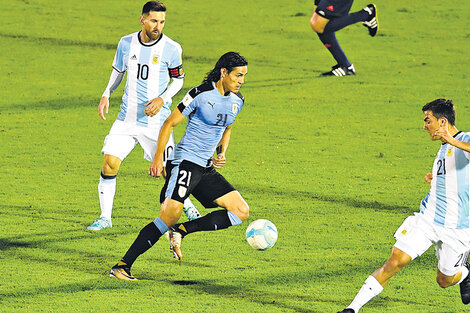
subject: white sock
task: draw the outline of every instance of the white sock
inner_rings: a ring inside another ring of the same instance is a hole
[[[459,284],[468,276],[469,272],[468,268],[464,266],[461,266],[460,269],[462,273],[462,275],[460,281],[457,283]]]
[[[359,312],[359,309],[376,296],[381,293],[384,288],[382,286],[373,276],[369,276],[350,305],[347,307],[353,309],[356,313]]]
[[[186,211],[188,211],[186,210],[190,207],[194,207],[194,206],[189,197],[185,199],[183,205],[183,210]]]
[[[101,211],[101,216],[99,217],[104,217],[108,219],[111,219],[113,204],[114,197],[116,188],[116,176],[110,178],[106,178],[100,177],[100,181],[98,187],[99,198]]]

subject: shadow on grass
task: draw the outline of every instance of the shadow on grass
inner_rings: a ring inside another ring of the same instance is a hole
[[[56,46],[75,46],[81,48],[93,48],[109,50],[113,51],[117,49],[118,42],[112,43],[97,42],[89,41],[77,40],[66,38],[41,37],[33,36],[29,36],[21,34],[8,33],[0,32],[0,38],[15,39],[16,42],[21,41],[30,42],[38,44]],[[194,63],[211,65],[216,63],[217,59],[215,58],[210,58],[203,56],[192,56],[185,53],[184,57],[184,61],[190,61]]]
[[[31,289],[24,289],[20,291],[4,292],[0,294],[0,301],[15,301],[16,298],[33,297],[40,295],[65,294],[71,294],[79,292],[87,291],[108,290],[112,290],[135,289],[136,285],[132,283],[126,282],[121,283],[123,284],[116,284],[116,279],[109,278],[101,280],[91,279],[84,282],[76,283],[62,284],[57,286],[41,288],[36,287]]]
[[[335,300],[331,295],[325,294],[305,294],[299,288],[292,288],[292,292],[278,291],[271,291],[261,290],[270,285],[266,282],[275,282],[271,285],[276,286],[281,284],[285,286],[290,285],[294,286],[299,285],[308,285],[310,281],[318,281],[325,277],[328,277],[324,284],[330,284],[330,278],[347,277],[352,272],[369,272],[370,268],[365,265],[343,268],[321,273],[307,270],[288,273],[269,275],[264,275],[258,278],[251,276],[249,282],[240,282],[240,285],[231,284],[230,282],[219,283],[212,280],[163,280],[170,284],[177,285],[194,290],[195,294],[206,294],[234,298],[238,298],[243,301],[257,302],[266,306],[265,312],[269,312],[269,306],[307,313],[321,312],[311,308],[313,303],[329,303],[336,306],[339,311],[347,304],[348,300],[339,299]],[[372,307],[386,307],[391,304],[396,303],[411,305],[429,305],[426,303],[417,302],[391,297],[386,297],[386,300],[380,297],[368,304]],[[263,286],[259,289],[251,288],[244,286]]]
[[[56,110],[73,108],[86,107],[90,107],[90,111],[96,106],[96,113],[99,104],[100,96],[98,95],[95,97],[72,97],[48,100],[35,102],[31,102],[13,103],[9,105],[4,107],[2,112],[10,112],[21,113],[22,110],[40,109],[57,111]],[[96,115],[98,116],[98,112]]]
[[[392,205],[375,201],[366,201],[340,195],[332,195],[320,194],[312,192],[304,191],[282,189],[275,187],[247,185],[240,185],[240,192],[249,192],[255,195],[257,194],[264,193],[271,194],[288,199],[295,199],[295,201],[305,201],[312,200],[336,203],[340,203],[350,207],[371,209],[381,211],[392,211],[398,213],[410,213],[414,212],[412,208],[405,206]]]
[[[0,32],[0,38],[8,38],[18,40],[24,40],[24,41],[36,43],[48,45],[63,46],[75,46],[93,48],[97,48],[109,50],[115,50],[117,47],[117,43],[113,44],[109,44],[100,42],[91,42],[59,38],[44,37],[30,36],[19,34],[6,33]]]

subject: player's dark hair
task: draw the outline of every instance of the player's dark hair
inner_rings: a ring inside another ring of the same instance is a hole
[[[166,10],[166,6],[162,3],[158,1],[148,1],[143,7],[142,11],[142,15],[147,14],[151,11],[161,12],[165,12]]]
[[[207,73],[205,79],[204,77],[203,83],[210,82],[215,82],[219,80],[221,75],[221,69],[224,68],[230,73],[235,67],[245,66],[249,64],[246,59],[237,52],[227,52],[219,58],[215,66],[211,71]]]
[[[445,117],[451,125],[455,125],[455,122],[456,114],[454,106],[452,100],[441,99],[437,99],[431,102],[430,102],[423,106],[422,111],[432,111],[433,115],[438,119],[442,117]]]

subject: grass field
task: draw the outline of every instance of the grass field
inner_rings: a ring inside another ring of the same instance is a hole
[[[185,261],[180,265],[173,260],[164,239],[136,261],[132,274],[141,279],[137,284],[107,278],[108,271],[125,252],[143,226],[158,214],[158,194],[164,182],[147,176],[149,163],[143,160],[140,146],[125,160],[119,174],[112,229],[92,234],[85,229],[99,214],[97,187],[102,160],[101,147],[118,111],[124,83],[113,95],[107,121],[101,121],[97,113],[98,101],[108,81],[115,48],[121,36],[141,29],[138,18],[144,1],[116,1],[0,0],[0,67],[0,261],[3,273],[0,283],[0,312],[335,312],[347,306],[368,275],[387,259],[394,241],[393,233],[405,217],[418,209],[419,200],[429,191],[422,177],[430,170],[438,146],[422,129],[422,105],[438,97],[453,98],[458,110],[457,127],[470,132],[470,53],[470,2],[430,1],[377,1],[381,28],[376,38],[370,38],[360,23],[339,31],[338,37],[359,75],[345,78],[318,78],[335,63],[308,25],[314,1],[165,1],[168,9],[165,33],[182,44],[186,76],[184,89],[173,100],[177,103],[189,88],[199,83],[223,52],[237,50],[249,60],[249,73],[242,91],[247,101],[233,129],[227,165],[221,172],[240,191],[252,208],[249,222],[261,217],[275,222],[280,236],[275,248],[264,252],[253,251],[244,240],[246,224],[223,231],[190,235],[184,242]],[[384,291],[360,312],[465,312],[457,287],[442,289],[435,283],[436,261],[432,248],[393,279]],[[357,11],[368,3],[364,0],[355,0],[352,11]],[[183,125],[175,131],[179,139],[184,129]]]

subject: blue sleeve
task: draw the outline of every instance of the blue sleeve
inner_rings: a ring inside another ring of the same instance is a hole
[[[182,49],[180,45],[178,45],[171,47],[173,48],[172,51],[169,62],[169,67],[170,69],[180,67],[182,64]]]
[[[460,139],[460,141],[470,143],[470,134],[468,133],[464,133]]]
[[[121,38],[120,42],[119,42],[113,62],[113,68],[122,73],[126,71],[127,69],[127,63],[130,47],[131,37],[129,36],[130,37],[125,37]]]
[[[198,101],[200,97],[198,97],[193,99],[192,99],[190,103],[186,105],[186,106],[182,112],[182,114],[186,117],[188,117],[191,113],[195,111],[198,105],[199,101]]]

